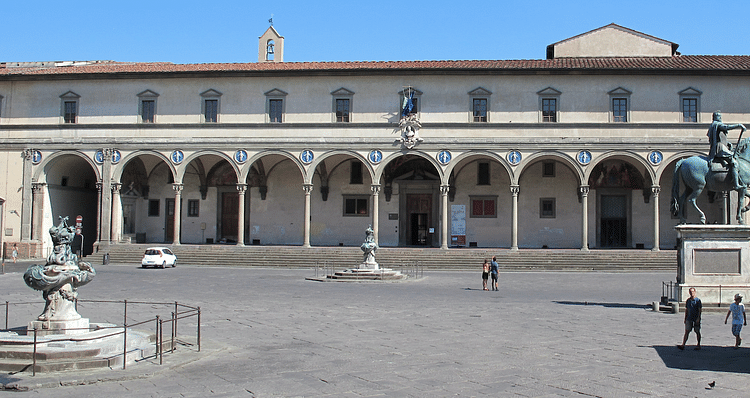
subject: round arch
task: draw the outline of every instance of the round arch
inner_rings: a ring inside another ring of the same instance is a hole
[[[462,161],[475,157],[486,157],[497,161],[506,171],[511,182],[515,180],[515,174],[513,170],[504,158],[498,154],[494,152],[483,150],[477,151],[469,151],[456,156],[446,168],[445,175],[449,178],[451,174]],[[447,184],[447,182],[443,182],[443,186]]]
[[[236,177],[239,177],[241,173],[232,159],[228,155],[223,152],[214,150],[200,150],[192,154],[184,159],[180,166],[176,169],[175,182],[182,182],[185,173],[189,164],[193,161],[203,156],[210,155],[214,155],[219,157],[228,162],[234,171]]]
[[[275,150],[267,150],[255,154],[248,159],[241,169],[239,173],[240,178],[239,181],[246,181],[247,179],[253,164],[263,158],[272,155],[278,155],[289,159],[296,165],[299,170],[304,181],[308,180],[306,167],[293,155],[287,151]]]
[[[609,159],[621,157],[627,158],[644,167],[648,176],[652,182],[656,181],[656,175],[652,166],[646,159],[639,155],[630,151],[609,151],[604,153],[592,160],[584,172],[582,181],[588,181],[596,165]]]
[[[133,160],[141,156],[148,155],[154,156],[158,158],[164,162],[170,170],[174,178],[176,174],[176,171],[173,164],[169,160],[168,158],[161,153],[157,151],[149,150],[140,150],[127,154],[114,168],[112,177],[114,181],[120,181],[123,173],[128,163]]]
[[[308,166],[309,170],[313,170],[313,173],[310,173],[310,181],[305,180],[305,183],[312,183],[312,179],[314,176],[314,172],[317,168],[324,160],[332,157],[338,155],[343,155],[350,156],[359,160],[366,168],[370,175],[372,181],[374,181],[375,171],[369,161],[363,156],[357,152],[349,150],[332,150],[324,153],[316,157],[315,161],[314,161]]]
[[[380,162],[381,167],[377,168],[373,179],[373,184],[379,183],[388,164],[399,157],[407,155],[412,155],[421,157],[427,160],[435,169],[438,175],[442,185],[447,184],[445,175],[443,168],[437,161],[437,160],[425,153],[420,151],[410,151],[406,153],[399,151],[388,156]]]
[[[97,180],[97,181],[101,181],[102,178],[100,170],[90,157],[79,151],[73,151],[63,150],[51,154],[44,159],[35,169],[33,175],[33,181],[39,181],[40,178],[45,171],[47,167],[59,158],[65,156],[76,156],[82,159],[91,166]]]
[[[543,159],[553,159],[557,160],[561,163],[566,164],[578,179],[580,185],[582,185],[582,181],[588,181],[584,179],[585,173],[575,160],[565,153],[558,151],[545,151],[534,153],[525,158],[518,166],[518,171],[511,183],[518,184],[521,176],[529,166]]]

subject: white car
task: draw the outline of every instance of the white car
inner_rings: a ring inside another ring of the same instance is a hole
[[[167,266],[175,267],[177,259],[174,253],[169,248],[163,247],[153,247],[151,248],[147,248],[142,260],[142,267],[145,268],[149,266],[163,268]]]

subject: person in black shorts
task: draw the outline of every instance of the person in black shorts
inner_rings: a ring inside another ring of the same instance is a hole
[[[483,290],[486,291],[488,290],[487,285],[489,274],[490,265],[488,259],[485,259],[483,265],[482,280],[483,278]]]

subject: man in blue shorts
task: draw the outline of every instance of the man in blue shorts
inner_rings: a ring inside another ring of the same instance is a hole
[[[684,350],[686,342],[689,336],[689,333],[693,330],[695,331],[697,338],[697,344],[694,350],[700,350],[701,348],[700,344],[701,340],[700,328],[702,308],[702,304],[699,298],[696,297],[696,292],[695,288],[690,288],[689,291],[690,297],[686,300],[685,309],[685,318],[684,322],[685,326],[685,332],[682,344],[677,346],[679,350]]]

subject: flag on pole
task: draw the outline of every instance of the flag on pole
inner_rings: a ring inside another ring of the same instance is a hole
[[[402,117],[405,117],[412,113],[414,108],[413,103],[413,99],[414,93],[410,88],[407,95],[407,91],[404,91],[404,98],[402,104]]]

